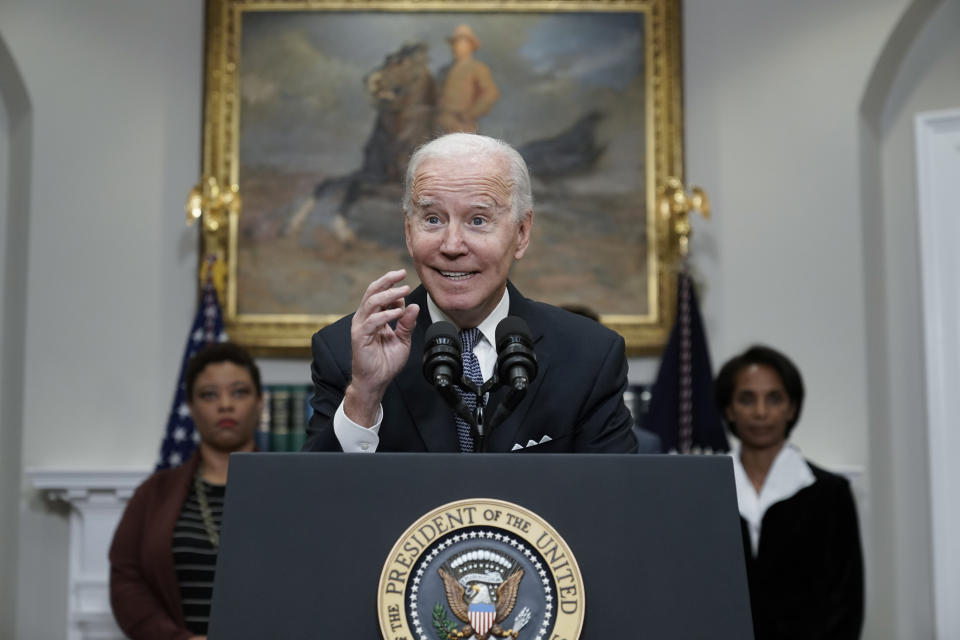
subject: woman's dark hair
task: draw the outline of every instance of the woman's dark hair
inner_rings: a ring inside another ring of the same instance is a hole
[[[736,427],[727,421],[726,410],[732,402],[738,374],[744,369],[752,365],[765,365],[777,373],[790,399],[796,410],[792,419],[788,422],[786,434],[788,437],[800,417],[804,396],[804,387],[801,374],[796,366],[787,356],[772,348],[761,345],[753,345],[741,354],[730,359],[721,368],[715,380],[715,403],[724,421],[732,433],[736,435]]]
[[[219,343],[211,343],[203,347],[194,354],[187,363],[185,374],[186,395],[188,402],[192,400],[197,377],[208,365],[225,362],[230,362],[248,370],[253,382],[258,397],[262,394],[261,380],[258,366],[252,357],[243,347],[231,342],[223,342]]]

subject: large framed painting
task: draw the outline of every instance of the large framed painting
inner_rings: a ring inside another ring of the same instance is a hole
[[[217,240],[227,268],[223,293],[226,327],[232,338],[262,353],[306,355],[311,333],[355,309],[367,285],[388,270],[406,267],[411,285],[418,284],[404,242],[401,208],[402,176],[410,151],[446,128],[448,119],[466,113],[476,131],[511,142],[527,160],[533,179],[535,214],[531,246],[510,277],[526,296],[558,305],[586,306],[625,337],[631,355],[659,350],[666,339],[673,314],[672,261],[665,220],[656,215],[656,190],[669,177],[682,178],[679,0],[486,0],[482,1],[208,0],[203,175],[233,188],[239,196]],[[469,56],[482,73],[467,95],[451,65]],[[457,114],[451,105],[472,100],[473,106]]]

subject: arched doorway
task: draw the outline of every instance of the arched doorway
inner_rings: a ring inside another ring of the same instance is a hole
[[[960,4],[952,0],[915,0],[909,4],[879,54],[860,103],[861,212],[866,293],[865,302],[870,440],[869,444],[872,548],[868,586],[868,624],[864,638],[954,637],[936,626],[934,580],[936,560],[931,550],[932,522],[936,507],[931,501],[929,439],[924,367],[924,319],[921,283],[914,131],[915,113],[960,104],[960,91],[955,80],[960,20]]]

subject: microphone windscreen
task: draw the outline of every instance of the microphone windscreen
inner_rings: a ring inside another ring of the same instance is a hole
[[[442,337],[447,338],[453,342],[459,351],[461,347],[459,332],[453,324],[447,321],[438,321],[429,326],[426,331],[425,338],[425,343],[428,347],[435,342],[438,337]]]
[[[511,336],[517,336],[527,343],[532,345],[532,340],[531,333],[527,324],[522,318],[514,316],[508,316],[501,321],[496,328],[495,337],[497,347],[499,351],[504,339]]]

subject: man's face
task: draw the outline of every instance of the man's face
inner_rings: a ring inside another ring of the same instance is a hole
[[[462,329],[477,326],[495,307],[502,297],[511,264],[523,256],[529,243],[533,212],[518,224],[511,209],[512,186],[506,159],[501,157],[464,157],[453,160],[426,159],[419,167],[412,186],[412,209],[405,221],[406,243],[420,279],[438,306]]]
[[[456,60],[462,60],[471,58],[474,50],[471,41],[465,37],[458,37],[450,43],[453,55]]]

